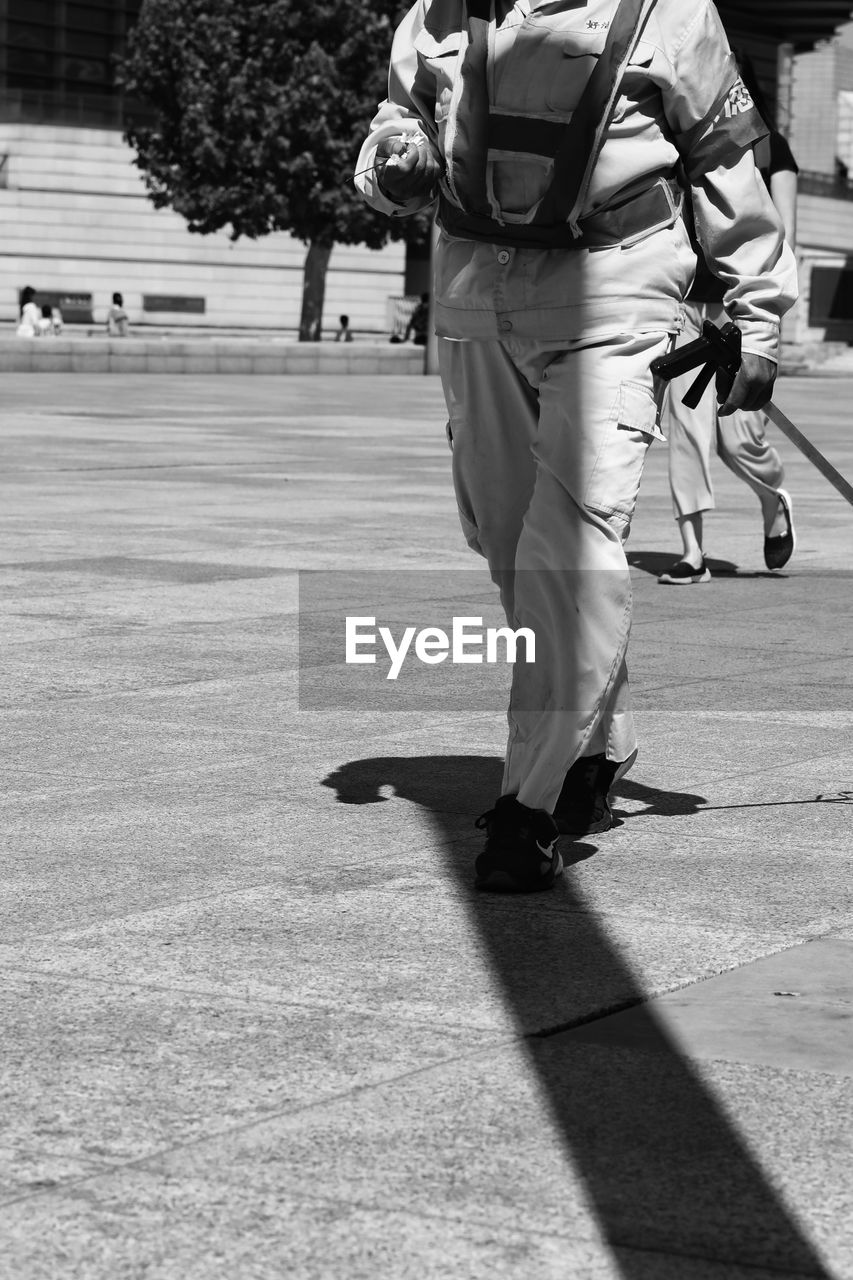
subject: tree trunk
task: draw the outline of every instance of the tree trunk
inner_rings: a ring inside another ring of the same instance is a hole
[[[302,307],[299,329],[299,342],[321,340],[322,321],[327,270],[333,246],[312,241],[308,249],[304,265]]]

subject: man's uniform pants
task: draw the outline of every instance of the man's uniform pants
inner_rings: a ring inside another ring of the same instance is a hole
[[[764,430],[767,419],[762,412],[735,412],[722,418],[717,417],[717,400],[712,385],[694,411],[681,402],[696,376],[696,370],[672,380],[665,411],[666,434],[669,440],[669,472],[675,518],[713,509],[715,504],[711,479],[711,454],[714,446],[722,462],[740,479],[750,486],[759,498],[777,494],[784,481],[784,472],[779,454],[767,441]],[[700,335],[703,320],[707,318],[719,326],[729,319],[721,305],[686,303],[685,322],[677,346],[685,345]]]
[[[603,751],[627,771],[637,751],[626,665],[632,606],[630,576],[623,545],[635,507],[646,451],[653,438],[662,438],[659,425],[661,388],[655,385],[649,364],[672,345],[667,332],[621,334],[585,344],[565,344],[513,337],[497,340],[439,339],[439,359],[448,410],[456,494],[462,526],[470,545],[486,557],[511,628],[531,627],[536,635],[535,663],[515,662],[508,718],[509,732],[502,794],[515,794],[524,805],[552,811],[570,765],[580,756]]]

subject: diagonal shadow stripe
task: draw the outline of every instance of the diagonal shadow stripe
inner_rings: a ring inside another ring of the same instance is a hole
[[[478,894],[472,890],[472,858],[479,844],[471,839],[470,817],[491,805],[500,788],[502,762],[490,756],[381,758],[350,761],[324,780],[343,804],[369,804],[383,800],[382,787],[422,807],[439,834],[445,851],[447,875],[463,891],[472,923],[483,942],[574,1168],[582,1175],[589,1198],[624,1280],[660,1280],[661,1255],[669,1256],[675,1269],[665,1275],[718,1278],[751,1273],[830,1279],[830,1275],[768,1181],[767,1176],[691,1062],[685,1058],[649,1004],[643,1050],[597,1044],[587,1036],[558,1035],[647,1000],[647,995],[575,884],[570,866],[596,853],[591,843],[570,844],[567,874],[551,894],[520,899]],[[660,802],[660,811],[675,814],[694,811],[700,797],[674,794]]]

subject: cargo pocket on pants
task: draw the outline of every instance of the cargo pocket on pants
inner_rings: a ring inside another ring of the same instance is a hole
[[[651,386],[641,381],[626,380],[621,385],[606,425],[602,442],[587,485],[583,503],[589,510],[604,516],[625,538],[635,507],[647,448],[654,439],[664,440],[659,424],[660,409]]]

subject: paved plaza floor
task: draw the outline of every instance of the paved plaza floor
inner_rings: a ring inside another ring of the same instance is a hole
[[[569,847],[567,875],[553,893],[515,900],[474,894],[470,869],[481,838],[472,825],[499,789],[505,722],[490,686],[451,706],[344,703],[339,669],[302,654],[314,701],[297,696],[298,572],[453,575],[478,568],[458,529],[440,390],[435,378],[25,375],[4,378],[0,477],[3,797],[0,1275],[5,1280],[457,1280],[759,1280],[853,1276],[853,714],[850,692],[853,603],[853,509],[781,438],[799,545],[786,572],[764,571],[759,503],[719,464],[705,545],[715,577],[707,586],[660,587],[655,576],[677,553],[662,444],[653,446],[629,549],[636,604],[631,660],[642,752],[616,797],[617,828]],[[846,367],[781,380],[776,400],[847,475],[853,476],[852,371]]]

